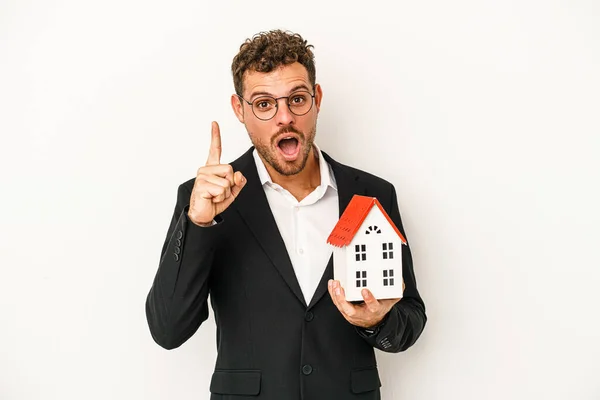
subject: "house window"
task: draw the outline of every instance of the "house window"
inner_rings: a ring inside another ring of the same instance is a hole
[[[393,243],[384,243],[382,244],[383,254],[383,259],[393,259]]]
[[[366,261],[366,245],[362,244],[364,245],[355,245],[355,260],[358,261]]]
[[[365,233],[367,234],[371,234],[371,232],[373,232],[380,235],[381,231],[377,226],[369,226]]]
[[[394,270],[392,269],[388,269],[390,270],[383,270],[383,285],[386,286],[394,286]]]
[[[356,274],[356,287],[366,287],[367,285],[367,271],[357,271]]]

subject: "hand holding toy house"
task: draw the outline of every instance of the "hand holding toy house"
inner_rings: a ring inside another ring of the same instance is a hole
[[[376,299],[401,298],[403,295],[402,280],[402,246],[407,244],[406,240],[376,198],[358,195],[354,195],[327,240],[328,244],[334,246],[333,258],[334,272],[334,279],[339,280],[345,291],[347,301],[359,301],[363,300],[361,293],[362,288],[368,288]]]

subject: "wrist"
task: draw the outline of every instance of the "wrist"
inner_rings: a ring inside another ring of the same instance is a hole
[[[213,225],[213,222],[212,221],[208,223],[204,223],[192,221],[195,225],[202,227],[209,227]]]
[[[367,327],[360,327],[363,331],[371,335],[377,334],[385,324],[387,320],[389,313],[389,311],[383,318],[376,323],[371,326]]]
[[[195,225],[201,227],[209,227],[213,225],[214,223],[214,218],[212,221],[208,222],[197,221],[193,218],[192,217],[189,211],[188,211],[186,215],[187,215],[189,221],[193,223]]]

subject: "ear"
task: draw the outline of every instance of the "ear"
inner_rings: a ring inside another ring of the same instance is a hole
[[[316,84],[315,87],[315,105],[317,110],[317,114],[320,110],[320,107],[323,95],[322,89],[320,85],[321,84]]]
[[[244,123],[244,106],[241,99],[235,94],[234,93],[231,97],[231,105],[234,112],[236,116],[241,123]]]

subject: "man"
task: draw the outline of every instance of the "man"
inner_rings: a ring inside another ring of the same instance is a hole
[[[313,52],[300,35],[272,30],[247,40],[233,60],[232,69],[236,93],[230,98],[233,111],[248,133],[254,146],[231,164],[221,164],[221,139],[218,125],[213,121],[211,147],[206,165],[198,169],[196,177],[180,185],[174,213],[161,254],[160,264],[146,303],[146,314],[153,338],[162,348],[173,349],[184,343],[208,316],[208,297],[209,293],[217,327],[217,361],[210,385],[211,399],[319,400],[380,399],[380,384],[374,348],[389,352],[404,351],[416,342],[426,323],[425,306],[417,290],[410,251],[406,245],[402,251],[405,291],[402,299],[376,300],[368,290],[363,290],[364,303],[348,303],[339,282],[332,280],[332,250],[325,241],[354,193],[377,197],[398,228],[404,235],[394,187],[383,179],[338,163],[315,145],[316,123],[323,95],[322,87],[317,84]]]

